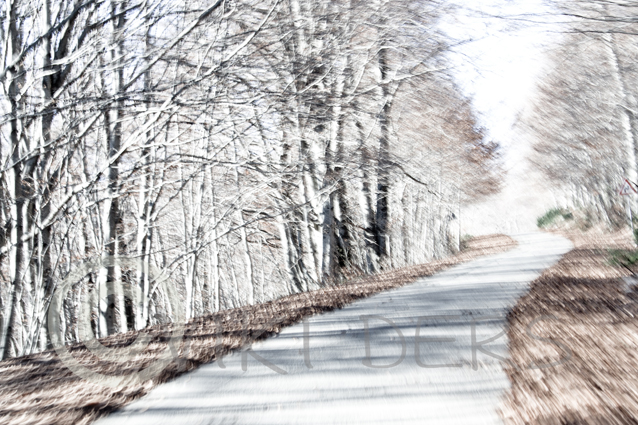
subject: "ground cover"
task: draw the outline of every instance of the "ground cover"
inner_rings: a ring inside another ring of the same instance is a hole
[[[634,249],[630,232],[603,235],[595,232],[584,233],[576,231],[564,234],[574,242],[575,248],[533,282],[528,293],[520,299],[508,316],[509,325],[508,329],[510,360],[507,371],[513,386],[505,402],[502,414],[506,424],[554,425],[615,424],[638,424],[638,291],[630,277],[636,268],[630,263],[624,265]]]

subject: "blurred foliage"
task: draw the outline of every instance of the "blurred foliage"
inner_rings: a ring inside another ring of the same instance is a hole
[[[612,265],[619,266],[623,267],[629,270],[633,275],[635,269],[638,262],[638,250],[624,250],[621,249],[617,250],[610,250],[609,253],[611,257],[610,262]]]
[[[465,250],[469,248],[469,243],[473,238],[474,240],[474,236],[469,234],[466,234],[462,236],[460,242],[460,249],[461,251]]]
[[[554,208],[549,210],[542,216],[537,219],[537,225],[539,228],[543,228],[555,223],[556,219],[561,216],[564,220],[573,220],[573,214],[569,211],[565,209],[561,208]]]

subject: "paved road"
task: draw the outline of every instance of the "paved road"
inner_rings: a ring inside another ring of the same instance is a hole
[[[528,284],[572,247],[568,240],[554,235],[534,233],[514,236],[520,245],[511,251],[479,259],[453,268],[405,287],[389,291],[355,303],[341,310],[310,318],[305,325],[299,324],[285,329],[278,336],[252,345],[252,352],[238,353],[224,357],[225,370],[217,363],[206,365],[167,384],[157,387],[145,397],[97,423],[104,425],[146,424],[150,425],[207,424],[429,424],[501,424],[497,411],[502,397],[510,385],[497,356],[506,357],[505,312],[526,290]]]

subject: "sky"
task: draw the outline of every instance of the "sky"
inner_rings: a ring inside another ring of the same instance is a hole
[[[462,0],[453,0],[459,8],[456,14],[447,17],[441,27],[455,40],[470,40],[453,49],[450,57],[454,65],[454,75],[463,92],[471,99],[479,117],[479,123],[487,129],[487,136],[501,145],[504,164],[507,173],[502,192],[480,203],[468,206],[462,212],[462,234],[478,235],[497,232],[514,233],[536,230],[536,218],[554,205],[555,201],[547,188],[548,184],[527,160],[531,152],[531,141],[514,127],[518,117],[531,107],[536,85],[546,63],[544,51],[561,36],[549,23],[550,8],[541,0],[478,0],[470,3]]]

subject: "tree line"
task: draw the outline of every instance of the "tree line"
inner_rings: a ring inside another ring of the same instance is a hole
[[[445,53],[449,47],[436,22],[451,9],[437,0],[312,1],[194,0],[11,0],[0,5],[1,37],[0,208],[0,356],[4,358],[37,352],[48,347],[47,309],[58,284],[84,260],[122,255],[162,269],[179,294],[188,318],[342,282],[350,277],[427,261],[454,252],[461,236],[460,205],[499,189],[498,146],[486,140],[469,104],[449,76]],[[89,273],[66,294],[59,331],[68,343],[79,341],[79,304],[89,303],[92,329],[97,338],[172,320],[169,300],[148,271],[109,266]],[[135,289],[129,297],[121,297],[123,284]]]
[[[577,1],[570,2],[551,2],[560,21],[553,29],[558,35],[558,42],[548,49],[548,64],[538,87],[538,93],[530,110],[522,116],[519,126],[533,138],[535,153],[534,161],[551,181],[558,205],[583,212],[586,227],[601,223],[613,229],[629,224],[624,197],[619,196],[619,190],[625,178],[638,183],[636,155],[638,151],[638,131],[637,76],[635,65],[638,55],[636,40],[638,33],[638,5],[621,0]]]

